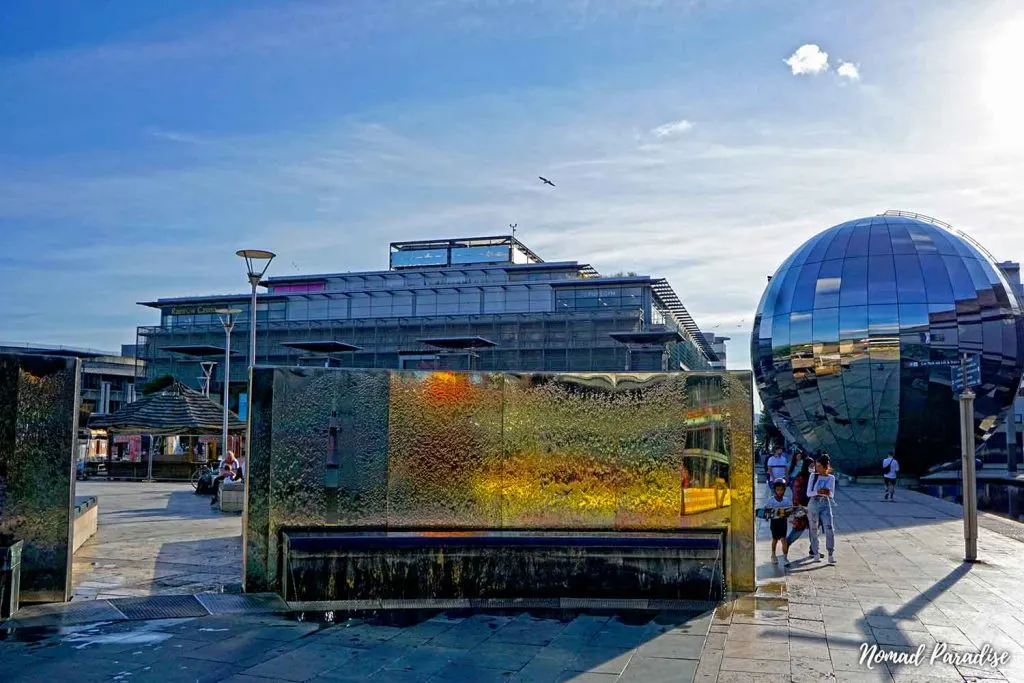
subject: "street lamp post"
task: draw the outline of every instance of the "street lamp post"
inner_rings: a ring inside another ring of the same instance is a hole
[[[229,398],[230,374],[231,336],[235,323],[234,315],[240,313],[240,309],[220,309],[215,312],[219,315],[225,334],[224,382],[222,399],[223,407],[222,430],[222,448],[221,459],[225,458],[228,451]]]
[[[977,562],[977,539],[978,535],[976,459],[974,425],[974,403],[975,397],[968,374],[968,356],[964,355],[960,360],[959,370],[963,385],[959,398],[961,430],[962,470],[962,496],[964,520],[965,562]]]
[[[250,371],[255,366],[256,350],[256,323],[257,289],[272,260],[277,256],[271,252],[263,250],[246,249],[237,251],[237,255],[246,261],[248,279],[251,286],[250,321],[250,337],[248,367]]]

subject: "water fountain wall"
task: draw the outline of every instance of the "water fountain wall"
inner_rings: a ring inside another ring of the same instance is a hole
[[[78,360],[73,358],[0,354],[0,546],[12,541],[24,541],[20,585],[21,602],[67,601],[70,597],[72,516],[74,451],[77,417]]]
[[[726,581],[733,590],[753,589],[752,410],[749,372],[704,373],[534,374],[259,368],[254,369],[245,530],[245,584],[248,591],[277,590],[280,584],[282,531],[315,532],[327,529],[421,536],[458,533],[528,537],[558,532],[625,538],[655,533],[664,537],[702,530],[726,533]]]

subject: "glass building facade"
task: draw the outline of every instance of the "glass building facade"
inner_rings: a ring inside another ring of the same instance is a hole
[[[976,389],[975,420],[978,437],[983,440],[991,433],[1012,402],[1024,368],[1024,328],[1019,301],[992,259],[966,236],[935,220],[898,211],[836,225],[808,240],[785,261],[771,278],[757,310],[752,339],[753,369],[761,398],[781,429],[809,450],[829,450],[838,469],[850,473],[880,473],[880,460],[894,448],[906,472],[921,472],[930,465],[960,457],[958,405],[952,392],[950,367],[940,363],[955,361],[967,352],[981,356],[981,386]]]
[[[573,261],[545,262],[512,236],[392,243],[388,270],[267,278],[257,306],[257,364],[275,366],[326,365],[358,368],[592,372],[709,370],[715,353],[665,279],[642,275],[601,276],[588,265]],[[229,307],[239,310],[231,347],[241,354],[232,363],[232,392],[242,391],[247,377],[249,294],[161,299],[142,304],[160,311],[160,325],[138,327],[138,351],[149,377],[171,374],[199,388],[199,361],[220,361],[225,338],[216,310]],[[337,344],[338,351],[325,355],[302,350],[325,342]],[[218,374],[211,383],[217,394],[224,381]]]

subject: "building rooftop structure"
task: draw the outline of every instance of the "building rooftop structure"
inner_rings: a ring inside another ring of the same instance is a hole
[[[299,365],[309,360],[344,367],[533,371],[647,371],[711,369],[718,358],[666,279],[647,275],[601,276],[591,265],[575,261],[547,262],[513,236],[502,236],[390,242],[387,270],[266,276],[257,306],[257,365]],[[138,344],[150,375],[172,374],[188,382],[199,360],[216,363],[222,355],[226,340],[217,311],[227,307],[238,309],[232,348],[242,352],[247,346],[251,292],[219,295],[162,298],[139,303],[162,312],[159,325],[138,328]],[[231,384],[245,382],[248,358],[231,363]]]

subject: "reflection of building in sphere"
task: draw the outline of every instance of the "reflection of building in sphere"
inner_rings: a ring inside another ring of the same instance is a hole
[[[904,471],[914,474],[930,465],[960,457],[958,406],[952,394],[949,367],[921,365],[922,361],[956,360],[963,353],[980,354],[982,386],[976,388],[975,421],[979,438],[986,439],[1013,400],[1024,366],[1024,329],[1019,302],[991,258],[962,235],[925,217],[890,213],[840,224],[812,237],[782,264],[770,281],[758,308],[752,336],[752,362],[761,398],[780,428],[807,448],[829,450],[838,469],[851,473],[879,473],[881,458],[895,447]]]

